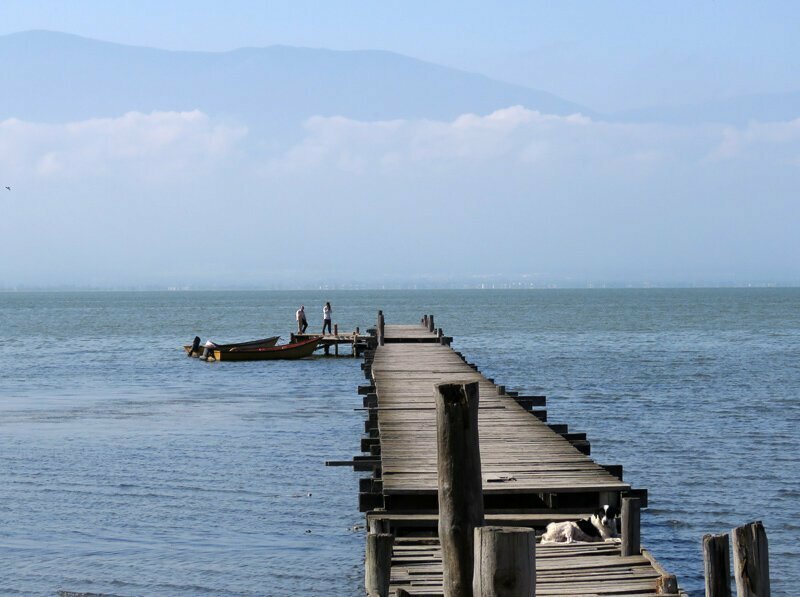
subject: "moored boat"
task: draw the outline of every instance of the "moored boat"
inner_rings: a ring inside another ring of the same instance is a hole
[[[247,361],[266,360],[289,359],[297,359],[309,356],[318,348],[320,340],[319,336],[299,342],[277,346],[236,350],[214,350],[214,358],[219,361]]]
[[[277,336],[267,338],[237,343],[222,344],[218,344],[215,346],[215,350],[227,351],[234,350],[246,350],[270,347],[275,346],[280,337]],[[183,347],[187,354],[191,351],[193,345],[185,345]],[[204,345],[200,345],[198,356],[203,353]]]

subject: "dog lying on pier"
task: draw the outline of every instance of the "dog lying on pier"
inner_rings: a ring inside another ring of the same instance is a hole
[[[617,529],[618,509],[612,506],[606,505],[588,519],[583,519],[575,521],[555,522],[548,524],[542,538],[542,543],[602,542],[612,540],[618,536]]]

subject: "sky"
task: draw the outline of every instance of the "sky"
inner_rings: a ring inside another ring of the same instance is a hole
[[[0,232],[8,249],[0,260],[0,288],[68,286],[119,287],[286,287],[315,285],[450,285],[512,282],[537,286],[799,284],[800,112],[778,121],[752,113],[744,123],[632,122],[614,116],[630,109],[708,103],[743,95],[800,93],[798,39],[787,24],[800,22],[800,4],[792,2],[506,2],[501,5],[479,2],[169,2],[10,2],[0,4],[0,36],[35,29],[60,31],[117,43],[173,50],[223,52],[238,48],[282,45],[341,50],[385,50],[549,92],[587,108],[587,114],[550,114],[519,105],[499,105],[487,111],[440,116],[398,116],[379,121],[324,109],[305,115],[289,138],[228,109],[147,100],[146,107],[63,118],[0,112],[0,182],[13,188],[0,194]],[[86,97],[108,93],[102,84],[93,82]],[[158,98],[157,89],[142,88],[142,98]],[[252,82],[241,80],[241,96],[249,94]],[[52,96],[52,114],[58,113],[59,97]]]

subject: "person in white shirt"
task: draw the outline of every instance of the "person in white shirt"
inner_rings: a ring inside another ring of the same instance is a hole
[[[297,311],[296,314],[296,319],[298,327],[298,333],[300,334],[304,333],[308,325],[303,304]]]
[[[323,308],[323,328],[322,332],[323,336],[327,327],[328,332],[332,334],[331,322],[332,320],[332,310],[330,302],[326,302],[325,306]]]

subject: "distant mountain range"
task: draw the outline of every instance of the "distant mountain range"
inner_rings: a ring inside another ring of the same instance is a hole
[[[500,108],[518,104],[553,114],[592,113],[586,108],[547,93],[383,51],[337,51],[279,46],[240,49],[221,53],[167,51],[108,43],[61,33],[32,31],[0,37],[0,62],[3,66],[0,118],[14,117],[36,121],[65,121],[119,115],[128,111],[179,110],[199,109],[213,115],[240,119],[250,126],[293,127],[312,115],[341,116],[363,120],[381,120],[407,118],[451,119],[468,112],[484,114]]]
[[[0,119],[12,117],[39,122],[62,122],[120,115],[128,111],[181,110],[199,109],[211,115],[243,122],[254,132],[279,134],[298,130],[300,123],[312,115],[341,116],[362,120],[386,120],[406,118],[451,119],[465,113],[485,114],[514,104],[557,115],[577,113],[608,120],[689,123],[706,121],[740,123],[750,120],[790,119],[800,117],[800,93],[736,98],[695,106],[645,109],[605,116],[547,92],[507,83],[385,51],[338,51],[280,46],[241,49],[221,53],[168,51],[97,41],[63,33],[30,31],[0,37],[0,88]]]

